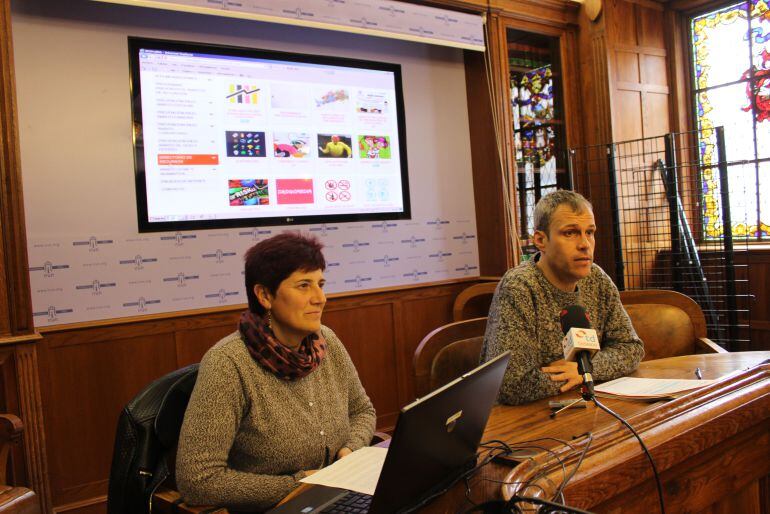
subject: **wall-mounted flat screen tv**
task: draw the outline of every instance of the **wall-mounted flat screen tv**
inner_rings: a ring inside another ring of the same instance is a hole
[[[410,210],[403,98],[400,65],[330,57],[147,39],[131,37],[129,43],[138,223],[140,232],[270,225],[299,224],[410,218]]]

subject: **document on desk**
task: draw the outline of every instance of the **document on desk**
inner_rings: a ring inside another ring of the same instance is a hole
[[[387,452],[387,448],[375,447],[364,447],[356,451],[328,466],[319,470],[312,475],[302,479],[301,482],[339,488],[346,489],[366,494],[373,495],[376,487]]]
[[[713,383],[716,380],[671,379],[639,378],[631,377],[623,377],[594,387],[598,396],[621,399],[650,400],[673,399],[687,392]]]

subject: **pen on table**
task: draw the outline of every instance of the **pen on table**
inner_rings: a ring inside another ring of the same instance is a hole
[[[697,379],[702,380],[703,378],[702,372],[700,368],[698,367],[696,367],[694,372]]]

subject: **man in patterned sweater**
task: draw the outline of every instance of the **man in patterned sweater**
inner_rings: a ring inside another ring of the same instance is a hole
[[[644,354],[643,344],[636,334],[620,301],[617,289],[603,270],[593,262],[596,228],[591,204],[578,193],[562,190],[545,195],[536,205],[534,215],[534,242],[539,251],[535,258],[509,270],[500,281],[492,302],[481,355],[482,363],[509,349],[513,352],[498,399],[507,404],[521,404],[572,389],[582,382],[576,363],[564,361],[561,341],[563,337],[559,315],[564,306],[579,304],[585,308],[598,335],[602,349],[593,356],[593,378],[600,381],[618,378],[635,370]]]

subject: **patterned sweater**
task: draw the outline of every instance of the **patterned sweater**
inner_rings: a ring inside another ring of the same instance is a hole
[[[507,404],[519,404],[557,394],[563,382],[552,381],[540,368],[563,358],[561,341],[563,336],[558,315],[565,306],[580,304],[585,308],[598,335],[602,349],[593,356],[593,377],[597,380],[611,380],[634,371],[644,354],[643,344],[634,331],[629,318],[620,301],[617,289],[600,267],[594,264],[589,275],[579,281],[575,292],[564,292],[552,285],[532,259],[506,272],[498,285],[491,306],[481,356],[482,363],[509,349],[513,352],[498,399]]]
[[[355,450],[370,443],[376,420],[375,411],[359,380],[356,370],[344,347],[332,330],[323,326],[321,331],[328,344],[328,352],[318,368],[304,378],[294,381],[281,380],[252,360],[239,331],[227,336],[210,349],[202,359],[196,384],[186,411],[179,440],[176,469],[177,485],[185,500],[192,505],[204,504],[228,507],[237,510],[263,510],[275,504],[291,491],[305,475],[304,470],[318,469],[332,461],[342,446]]]

